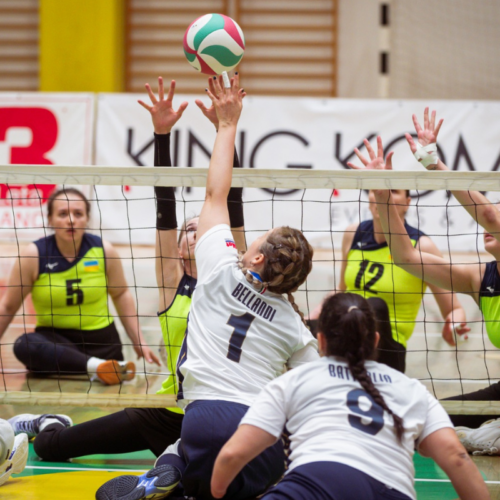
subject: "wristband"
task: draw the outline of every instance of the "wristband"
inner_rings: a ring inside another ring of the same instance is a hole
[[[429,169],[428,167],[432,165],[437,165],[439,159],[437,151],[437,144],[435,143],[428,144],[427,146],[423,146],[419,143],[417,143],[417,150],[414,154],[415,158],[427,169]]]
[[[243,188],[236,188],[232,187],[229,192],[227,200],[227,203],[231,228],[236,228],[244,226],[244,220],[243,205],[242,194]],[[241,168],[238,156],[235,147],[233,163],[233,168]]]

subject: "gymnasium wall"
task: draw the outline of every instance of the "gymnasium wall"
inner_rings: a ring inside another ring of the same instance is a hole
[[[254,95],[282,95],[367,98],[384,97],[405,98],[500,99],[500,60],[497,56],[497,48],[500,44],[500,2],[493,0],[385,0],[190,0],[86,0],[0,0],[0,90],[101,91],[140,91],[145,81],[151,81],[159,74],[177,78],[184,92],[195,92],[204,85],[204,78],[192,71],[184,59],[180,44],[183,32],[191,20],[203,13],[217,11],[229,14],[240,22],[247,36],[248,49],[240,68],[248,90]],[[387,7],[385,19],[380,15],[383,4]]]

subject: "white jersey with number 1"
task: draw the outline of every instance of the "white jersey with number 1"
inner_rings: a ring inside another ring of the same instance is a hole
[[[217,225],[205,233],[197,243],[195,251],[198,276],[197,287],[193,295],[185,341],[179,357],[178,373],[180,386],[178,395],[179,405],[183,407],[195,400],[223,400],[250,405],[265,385],[283,373],[285,366],[292,368],[318,359],[317,343],[289,302],[282,296],[268,291],[261,294],[248,282],[238,266],[238,255],[229,225]]]

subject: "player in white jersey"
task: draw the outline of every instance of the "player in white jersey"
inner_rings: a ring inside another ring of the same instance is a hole
[[[234,432],[245,413],[265,385],[283,373],[285,367],[292,368],[318,359],[317,343],[305,325],[291,294],[304,282],[312,267],[313,250],[301,232],[287,227],[274,228],[254,241],[245,254],[239,259],[229,225],[227,198],[231,185],[235,135],[244,94],[236,74],[229,89],[223,88],[222,79],[210,79],[208,94],[217,112],[219,127],[209,167],[205,201],[198,223],[195,253],[198,276],[197,287],[193,295],[185,341],[179,357],[178,372],[179,387],[178,398],[180,406],[186,408],[180,440],[157,460],[155,469],[132,481],[129,476],[123,476],[109,484],[106,489],[109,500],[136,500],[169,495],[181,480],[185,494],[198,500],[211,499],[210,480],[214,461],[221,448]],[[248,465],[240,474],[229,490],[226,498],[237,499],[253,498],[278,481],[284,471],[285,458],[282,443],[278,441]]]
[[[221,451],[215,463],[211,485],[213,498],[223,498],[233,479],[248,462],[279,439],[285,425],[291,436],[291,465],[283,480],[263,496],[261,500],[383,500],[407,500],[416,498],[413,482],[414,471],[412,458],[416,444],[421,455],[432,457],[448,475],[462,500],[482,500],[490,498],[486,486],[479,472],[456,437],[451,421],[442,407],[421,383],[385,365],[373,361],[379,336],[375,329],[375,320],[366,299],[356,294],[346,293],[332,296],[325,301],[319,320],[318,342],[322,359],[291,371],[268,384],[247,412],[237,431]]]

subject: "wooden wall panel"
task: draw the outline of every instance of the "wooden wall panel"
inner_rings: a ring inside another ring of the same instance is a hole
[[[27,91],[38,90],[38,74],[39,70],[38,59],[38,31],[39,23],[38,14],[39,4],[38,0],[0,0],[0,91]]]
[[[196,18],[206,13],[217,12],[229,15],[237,21],[244,31],[247,47],[243,60],[238,69],[242,75],[245,87],[251,94],[278,95],[336,96],[337,40],[337,0],[223,0],[128,0],[127,13],[127,54],[126,87],[128,91],[143,92],[144,82],[154,83],[158,75],[177,79],[179,92],[198,93],[205,87],[205,77],[194,71],[185,60],[182,48],[182,37],[187,26]]]

